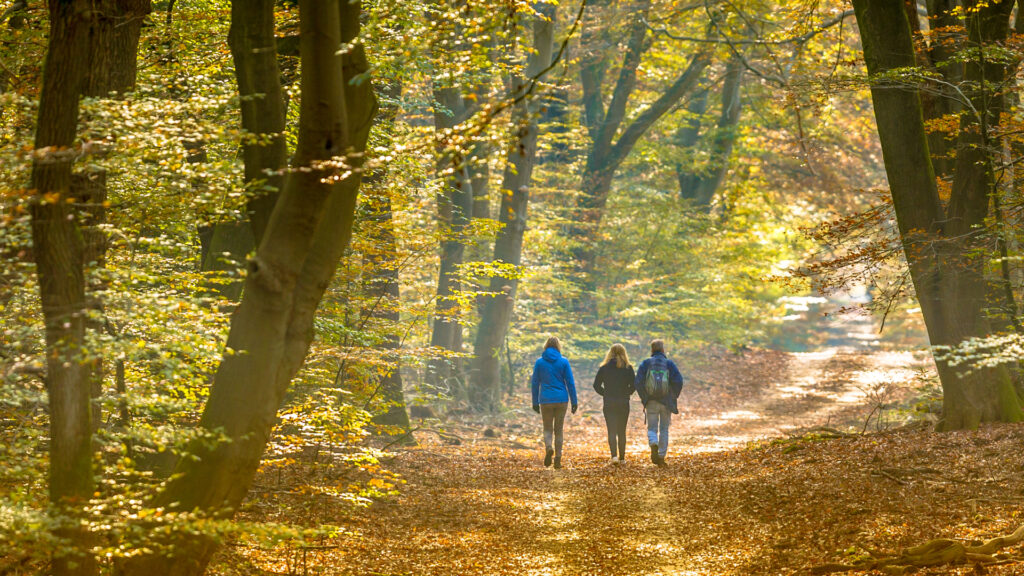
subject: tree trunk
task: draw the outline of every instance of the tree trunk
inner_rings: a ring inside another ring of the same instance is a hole
[[[49,497],[62,524],[57,534],[69,539],[71,551],[56,553],[51,570],[56,576],[97,574],[97,563],[87,550],[90,538],[88,529],[79,524],[83,507],[92,496],[94,489],[91,413],[91,364],[85,358],[86,307],[83,239],[73,204],[72,167],[79,108],[79,97],[89,64],[90,27],[96,25],[92,2],[51,0],[48,4],[50,21],[49,41],[42,79],[31,184],[37,195],[30,209],[34,256],[45,325],[46,355],[46,384],[49,398],[50,440]]]
[[[239,222],[222,222],[214,224],[208,232],[200,267],[205,272],[233,272],[257,246],[265,232],[284,181],[287,151],[285,136],[285,118],[286,104],[279,65],[273,0],[257,0],[252,3],[232,2],[232,19],[228,37],[239,90],[242,129],[246,135],[242,145],[245,184],[252,196],[247,204],[247,220]],[[239,301],[245,283],[239,281],[213,286],[215,292],[232,301]]]
[[[462,353],[462,327],[458,319],[460,311],[455,297],[461,288],[458,276],[459,268],[464,263],[466,243],[465,232],[473,213],[475,201],[472,185],[472,176],[469,166],[471,160],[455,150],[447,150],[442,143],[438,148],[437,172],[444,185],[437,195],[438,222],[441,235],[438,280],[436,294],[435,314],[432,331],[431,346],[455,353]],[[435,130],[439,133],[453,130],[470,115],[470,111],[456,86],[434,86],[434,99],[440,107],[434,110]],[[441,383],[452,377],[458,378],[461,374],[461,360],[457,358],[432,360],[428,367],[428,378],[435,383]]]
[[[712,142],[709,164],[707,173],[703,174],[695,191],[694,203],[705,211],[709,210],[715,194],[721,186],[729,167],[730,160],[737,137],[738,127],[742,109],[741,93],[744,65],[738,57],[734,57],[728,62],[721,93],[721,113]]]
[[[292,167],[308,169],[290,172],[255,258],[249,264],[245,293],[233,316],[227,344],[229,351],[220,362],[200,424],[205,431],[217,431],[229,440],[214,445],[200,440],[189,447],[194,458],[181,458],[175,474],[151,505],[216,517],[232,517],[247,493],[276,419],[276,413],[293,376],[300,369],[313,336],[313,316],[351,234],[360,175],[359,165],[376,109],[371,83],[364,77],[369,69],[361,44],[345,47],[358,37],[360,4],[334,0],[299,0],[302,71],[299,140]],[[131,576],[201,575],[217,545],[211,537],[184,534],[174,536],[165,554],[156,553],[125,561],[124,572]],[[343,156],[355,170],[333,169],[322,162]]]
[[[702,87],[692,97],[687,108],[688,115],[683,124],[676,133],[675,142],[676,147],[687,152],[692,152],[700,141],[700,135],[703,116],[707,113],[709,89]],[[700,173],[694,170],[695,159],[691,159],[687,164],[680,162],[676,163],[676,171],[681,199],[690,200],[696,197],[701,178]]]
[[[243,144],[244,176],[247,188],[255,194],[248,204],[249,219],[252,229],[251,234],[256,246],[261,241],[284,181],[287,151],[285,136],[285,103],[279,66],[275,25],[274,0],[253,0],[249,2],[233,0],[231,22],[228,39],[239,89],[242,128],[247,137]],[[233,246],[236,240],[225,240]],[[238,255],[243,256],[250,250],[245,250]]]
[[[884,0],[853,0],[869,74],[876,78],[872,83],[872,97],[888,178],[904,250],[932,346],[954,346],[968,338],[987,335],[989,327],[984,311],[985,293],[984,260],[978,252],[978,230],[987,216],[992,178],[990,151],[985,146],[987,129],[997,118],[1003,102],[982,89],[981,79],[996,83],[1003,72],[990,64],[972,63],[965,70],[965,78],[979,88],[970,98],[980,113],[979,117],[964,115],[961,131],[965,136],[956,159],[953,189],[949,207],[945,211],[940,201],[925,132],[922,105],[917,88],[887,84],[880,76],[891,70],[915,66],[915,54],[910,27],[902,5]],[[943,429],[973,428],[983,421],[1016,421],[1022,419],[1021,405],[1005,368],[979,369],[965,375],[940,358],[936,360],[944,394]],[[970,40],[975,46],[999,41],[1006,36],[1010,2],[1005,1],[981,8],[969,17]]]
[[[630,123],[612,144],[612,139],[625,115],[625,105],[632,91],[632,73],[622,72],[605,119],[589,152],[583,173],[580,198],[576,207],[575,220],[569,232],[579,243],[573,254],[581,271],[581,295],[575,306],[578,311],[590,317],[596,313],[594,295],[596,284],[594,274],[597,252],[597,242],[601,239],[600,225],[616,171],[649,128],[697,86],[704,71],[711,63],[710,52],[703,50],[696,54],[687,68],[664,93]],[[623,66],[633,66],[628,47]],[[645,14],[637,14],[640,25],[646,27]],[[635,31],[634,42],[642,46],[642,37]]]
[[[721,107],[720,116],[712,139],[708,165],[702,169],[695,170],[691,167],[687,169],[680,165],[677,170],[681,198],[691,201],[694,206],[706,212],[710,210],[711,203],[728,170],[730,159],[737,135],[737,128],[742,111],[741,92],[743,74],[745,70],[743,62],[738,56],[734,56],[727,65],[720,95]],[[699,125],[700,117],[706,109],[707,92],[696,96],[690,107],[691,117],[677,135],[680,147],[693,148],[699,140]]]
[[[534,98],[523,98],[515,107],[513,124],[517,129],[507,156],[502,185],[502,198],[498,216],[502,226],[495,241],[493,261],[517,266],[521,264],[523,237],[526,227],[530,185],[537,154],[539,102]],[[494,294],[484,304],[474,346],[474,367],[471,373],[471,399],[476,410],[495,411],[501,403],[500,352],[508,331],[518,286],[518,279],[497,277],[490,278],[489,291]],[[556,5],[538,2],[535,7],[540,17],[533,21],[533,50],[524,75],[518,75],[512,79],[512,94],[520,98],[528,87],[528,79],[537,77],[551,62],[553,52]]]
[[[386,189],[376,194],[366,194],[366,219],[367,235],[374,250],[367,258],[364,275],[365,296],[372,305],[361,312],[362,322],[372,318],[380,319],[385,325],[387,332],[377,347],[390,359],[387,373],[379,376],[377,394],[381,401],[382,409],[374,411],[373,423],[390,428],[386,433],[403,435],[410,444],[416,442],[409,433],[411,428],[405,400],[400,358],[401,336],[396,332],[400,319],[400,288],[397,258],[398,247],[395,233],[391,195]],[[384,101],[390,103],[382,108],[378,124],[384,133],[385,145],[390,145],[392,127],[399,110],[397,102],[401,96],[401,83],[390,81],[382,91],[386,90]],[[387,169],[382,167],[368,177],[382,182]]]

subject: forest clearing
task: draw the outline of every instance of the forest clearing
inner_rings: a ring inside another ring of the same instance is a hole
[[[1024,574],[1024,307],[1024,0],[0,0],[0,575],[64,576],[630,574]]]

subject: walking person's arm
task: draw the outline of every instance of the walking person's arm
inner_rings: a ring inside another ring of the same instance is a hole
[[[531,379],[532,401],[532,407],[535,412],[540,412],[539,403],[539,376],[536,364],[535,365]]]
[[[646,359],[641,364],[638,371],[636,373],[634,380],[634,387],[644,406],[646,406],[647,402],[646,392],[643,383],[647,373],[648,367],[648,363]]]
[[[675,397],[678,398],[681,393],[683,387],[684,379],[676,364],[670,360],[668,362],[670,383]]]
[[[629,366],[630,374],[631,378],[627,384],[627,395],[630,396],[635,392],[637,388],[635,384],[637,375],[635,369],[631,366]]]
[[[595,377],[593,384],[593,388],[599,395],[604,396],[605,392],[604,372],[606,372],[605,367],[601,366],[598,371]]]
[[[566,360],[565,369],[565,382],[569,393],[571,404],[571,410],[574,415],[577,410],[578,403],[574,379],[571,367]]]

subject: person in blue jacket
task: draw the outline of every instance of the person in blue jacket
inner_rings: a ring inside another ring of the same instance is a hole
[[[674,362],[666,358],[664,341],[657,339],[650,342],[651,356],[642,362],[636,374],[635,387],[646,411],[649,443],[651,451],[651,461],[658,466],[664,466],[668,448],[671,414],[678,414],[678,398],[683,388],[683,377]]]
[[[546,448],[544,462],[545,467],[552,465],[552,457],[555,470],[561,468],[561,461],[563,438],[563,426],[566,413],[571,401],[571,412],[575,414],[578,407],[577,397],[573,375],[568,360],[562,356],[560,342],[557,337],[552,336],[547,340],[543,354],[535,363],[532,379],[532,409],[542,415],[545,446]]]

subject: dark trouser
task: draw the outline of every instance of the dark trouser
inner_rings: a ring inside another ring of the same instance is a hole
[[[624,458],[626,447],[626,430],[630,410],[630,406],[628,402],[611,402],[605,401],[603,411],[606,421],[608,436],[608,443],[612,457]]]
[[[546,449],[549,450],[552,448],[552,436],[554,436],[554,446],[555,456],[560,458],[562,451],[564,421],[567,410],[568,403],[553,403],[551,404],[541,404],[541,413],[543,424],[543,431]]]

